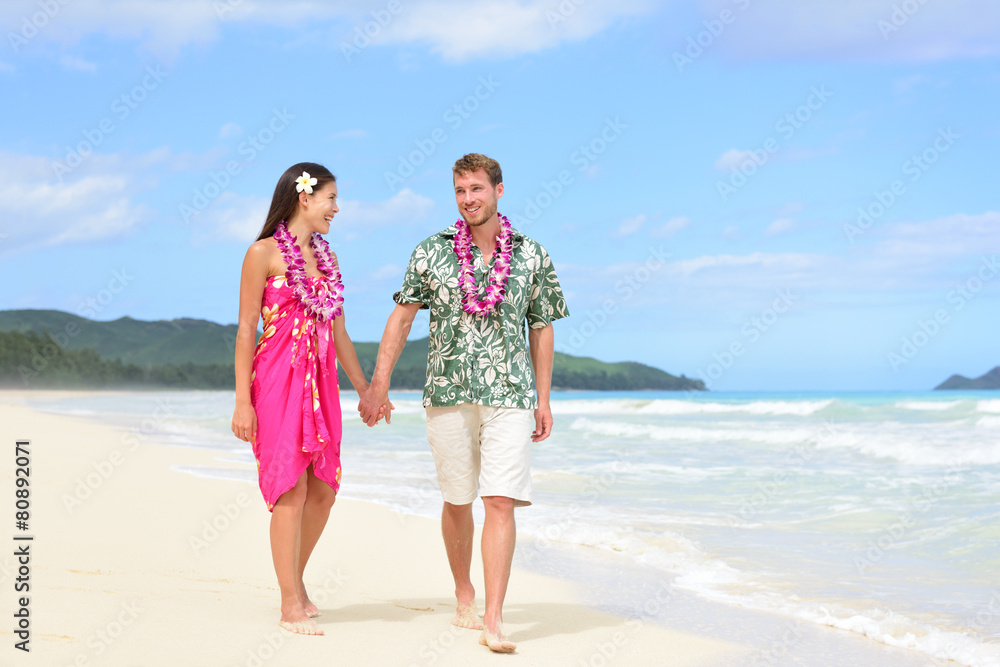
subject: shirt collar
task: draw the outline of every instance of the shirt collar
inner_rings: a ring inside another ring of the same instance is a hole
[[[438,236],[446,239],[451,240],[457,235],[457,230],[454,224],[438,233]],[[511,234],[514,247],[518,246],[525,238],[524,234],[520,232],[512,226],[511,229]]]

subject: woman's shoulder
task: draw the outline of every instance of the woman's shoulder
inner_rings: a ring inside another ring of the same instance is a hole
[[[249,246],[246,255],[246,262],[251,263],[259,268],[266,276],[275,275],[283,273],[283,267],[284,263],[276,243],[273,237],[267,237],[256,241]]]
[[[248,253],[263,254],[267,254],[275,252],[278,250],[276,241],[272,235],[258,240],[251,244],[248,249]]]

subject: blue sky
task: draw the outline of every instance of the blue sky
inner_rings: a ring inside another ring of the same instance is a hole
[[[355,340],[378,340],[412,247],[457,218],[449,167],[464,152],[483,152],[501,161],[506,191],[499,208],[552,254],[573,316],[555,324],[557,350],[611,361],[636,360],[704,380],[715,390],[928,389],[955,372],[976,377],[998,364],[1000,209],[995,168],[1000,141],[1000,7],[990,2],[715,0],[666,2],[576,0],[353,2],[238,0],[17,0],[0,7],[0,91],[0,256],[14,289],[4,290],[0,308],[56,308],[102,320],[192,317],[234,323],[242,255],[259,230],[278,175],[297,161],[320,161],[337,174],[342,208],[328,237],[342,261],[349,332]]]

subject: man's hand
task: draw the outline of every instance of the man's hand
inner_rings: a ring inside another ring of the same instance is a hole
[[[541,404],[535,409],[534,414],[536,427],[531,436],[532,441],[536,443],[546,439],[550,435],[553,424],[553,419],[551,413],[550,406],[547,404]]]

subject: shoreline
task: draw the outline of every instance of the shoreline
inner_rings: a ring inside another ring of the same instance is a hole
[[[784,654],[794,654],[795,664],[852,667],[858,664],[912,666],[927,664],[927,654],[885,646],[860,635],[775,614],[707,600],[671,586],[670,575],[603,550],[565,545],[540,547],[536,540],[520,536],[505,613],[508,632],[529,664],[654,664],[664,645],[669,646],[672,664],[781,664]],[[451,630],[449,597],[451,582],[439,534],[439,522],[414,514],[403,514],[371,500],[339,499],[306,577],[310,589],[318,584],[328,635],[339,635],[339,623],[349,624],[350,637],[359,633],[378,643],[386,620],[408,620],[421,628],[407,626],[405,634],[418,640],[407,660],[390,659],[387,664],[473,664],[488,653],[477,652],[475,632]],[[112,481],[131,477],[174,480],[165,486],[192,492],[199,503],[180,504],[201,521],[202,535],[188,521],[185,548],[170,552],[189,566],[186,575],[165,573],[162,567],[139,576],[132,571],[143,558],[119,559],[110,574],[139,580],[132,589],[141,594],[146,577],[155,592],[168,576],[189,580],[204,563],[216,570],[216,579],[196,578],[202,588],[208,581],[237,598],[227,613],[228,632],[240,634],[239,619],[254,627],[260,638],[276,631],[278,595],[266,539],[268,518],[255,483],[194,475],[177,467],[220,467],[221,452],[213,449],[143,443],[115,469],[84,506],[70,510],[58,502],[56,514],[72,520],[100,502],[98,496],[112,493]],[[90,434],[89,466],[76,465],[76,473],[92,474],[127,437],[126,429],[97,424],[98,415],[58,416],[22,404],[20,421],[51,434]],[[381,577],[381,571],[398,569],[398,552],[409,554],[419,544],[413,556],[423,564],[410,575],[422,580],[422,588],[407,578]],[[338,560],[338,535],[376,543],[356,545],[344,566]],[[254,567],[237,577],[225,572],[225,563],[242,559],[252,550]],[[13,392],[0,392],[0,419],[17,425],[8,414]],[[238,599],[248,588],[254,589],[253,624]],[[101,646],[91,635],[62,634],[82,642],[85,659],[88,645]],[[482,582],[477,531],[473,579]],[[104,574],[96,559],[89,570],[82,566],[66,572]],[[354,612],[362,612],[370,625],[355,629]],[[84,542],[99,539],[100,530],[85,530]],[[337,609],[342,593],[354,600]],[[229,657],[222,664],[254,664]],[[362,652],[356,655],[361,664],[374,660]],[[214,539],[209,521],[223,528]],[[165,512],[170,505],[156,504],[153,509]],[[238,531],[238,546],[227,544]],[[102,655],[95,664],[109,664]],[[72,655],[59,664],[72,664]],[[71,392],[52,392],[64,398]]]

